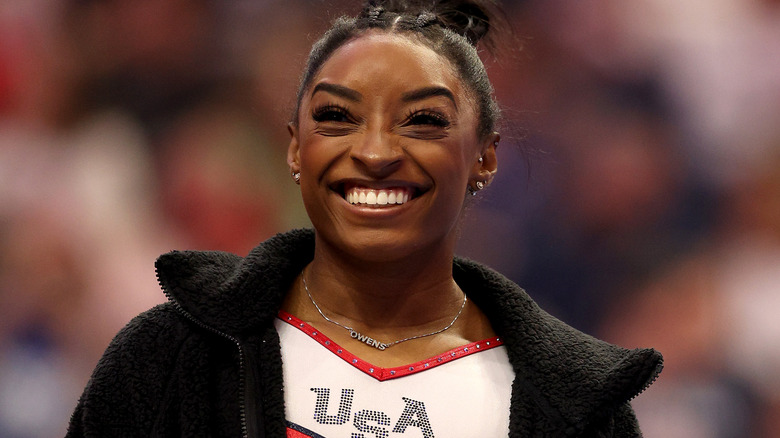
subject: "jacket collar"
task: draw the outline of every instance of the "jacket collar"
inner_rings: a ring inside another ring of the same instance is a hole
[[[516,373],[515,391],[522,390],[535,397],[544,411],[555,420],[575,425],[599,412],[610,411],[638,394],[656,378],[662,367],[662,357],[652,349],[629,350],[609,344],[579,332],[541,310],[521,288],[500,274],[472,261],[456,258],[453,265],[453,277],[467,295],[485,312],[495,329],[504,339],[510,361]],[[268,325],[276,316],[286,293],[295,278],[314,256],[314,233],[310,230],[296,230],[270,238],[244,257],[218,252],[175,251],[162,256],[155,262],[159,281],[169,299],[203,324],[239,338]]]
[[[239,337],[266,325],[275,318],[288,289],[301,270],[312,260],[314,248],[314,233],[310,230],[297,230],[272,237],[254,249],[244,258],[233,254],[211,251],[175,251],[162,255],[155,263],[158,280],[168,298],[186,312],[205,325],[227,334]]]
[[[516,374],[514,391],[525,391],[549,417],[550,421],[573,426],[572,432],[579,433],[586,423],[602,413],[610,413],[646,389],[657,377],[663,366],[662,355],[653,349],[640,349],[630,350],[604,342],[574,329],[544,311],[518,286],[497,272],[471,261],[456,258],[453,273],[456,281],[487,316],[504,340],[510,361]]]

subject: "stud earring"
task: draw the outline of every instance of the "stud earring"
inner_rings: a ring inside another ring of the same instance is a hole
[[[483,157],[479,157],[478,160],[479,163],[483,163]]]
[[[467,190],[469,194],[473,196],[477,194],[477,192],[482,190],[485,186],[486,182],[484,181],[477,181],[475,184],[475,188],[470,185],[467,186]]]
[[[292,177],[294,181],[296,184],[300,184],[301,173],[293,171],[292,173]]]

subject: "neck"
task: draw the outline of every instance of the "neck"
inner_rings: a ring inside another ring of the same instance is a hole
[[[463,294],[452,279],[452,251],[441,251],[437,254],[428,253],[405,257],[401,260],[366,261],[358,260],[333,250],[324,242],[317,240],[314,259],[304,272],[311,293],[321,308],[334,317],[366,327],[399,328],[413,327],[451,319],[462,303]]]

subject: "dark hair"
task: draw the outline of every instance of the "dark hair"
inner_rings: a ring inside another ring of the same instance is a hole
[[[414,35],[424,44],[450,61],[469,91],[473,92],[478,104],[479,119],[478,134],[485,136],[494,131],[500,115],[500,110],[493,97],[493,89],[476,48],[477,43],[485,37],[491,28],[491,19],[498,16],[494,14],[495,4],[492,0],[473,1],[457,0],[370,0],[357,17],[339,17],[329,30],[313,45],[299,86],[293,123],[297,124],[299,108],[306,90],[321,67],[338,48],[369,30],[377,29],[392,32]]]

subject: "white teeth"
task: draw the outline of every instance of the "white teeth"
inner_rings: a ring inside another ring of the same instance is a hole
[[[362,204],[374,206],[400,205],[406,203],[410,198],[409,190],[405,188],[378,189],[358,188],[353,188],[346,191],[345,196],[345,200],[351,204]]]

